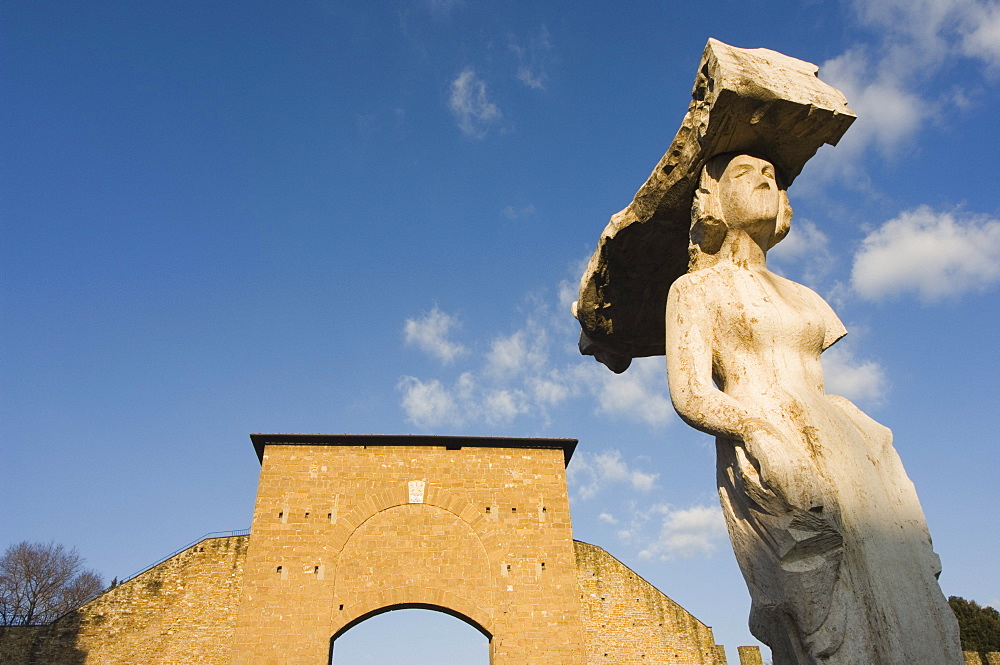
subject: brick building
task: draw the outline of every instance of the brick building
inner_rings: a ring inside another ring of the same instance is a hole
[[[371,616],[395,609],[417,607],[442,611],[466,621],[489,638],[491,665],[564,665],[631,664],[721,665],[727,660],[707,627],[600,547],[573,540],[565,474],[576,440],[414,436],[256,434],[251,436],[262,467],[250,534],[208,538],[105,593],[49,626],[0,628],[0,662],[7,664],[187,663],[261,665],[329,663],[340,635]],[[741,661],[760,662],[757,648],[740,648]]]

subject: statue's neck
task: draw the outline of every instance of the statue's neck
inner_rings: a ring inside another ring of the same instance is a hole
[[[766,268],[766,241],[762,238],[756,239],[744,230],[740,229],[730,229],[727,233],[722,246],[716,256],[719,262],[727,262],[748,269],[761,270]]]

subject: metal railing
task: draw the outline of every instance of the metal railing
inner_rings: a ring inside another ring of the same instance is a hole
[[[119,586],[120,585],[135,578],[167,560],[206,539],[250,535],[250,528],[230,531],[217,531],[207,533],[171,553],[127,576],[117,581]]]

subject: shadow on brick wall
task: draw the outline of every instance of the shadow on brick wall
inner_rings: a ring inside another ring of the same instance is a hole
[[[74,610],[48,625],[38,626],[12,626],[0,627],[0,662],[4,665],[85,665],[87,654],[78,645],[82,616],[79,611]]]

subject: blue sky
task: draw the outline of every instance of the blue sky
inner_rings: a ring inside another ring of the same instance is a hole
[[[767,47],[821,65],[821,77],[842,89],[859,118],[837,148],[823,148],[788,192],[796,212],[792,234],[768,257],[773,268],[816,289],[833,304],[852,333],[827,355],[828,389],[848,396],[895,431],[897,447],[920,495],[944,570],[943,591],[1000,606],[996,501],[1000,226],[996,149],[1000,142],[1000,3],[983,0],[643,3],[418,1],[370,3],[313,1],[294,3],[3,3],[0,7],[0,479],[7,507],[0,516],[0,547],[25,539],[74,545],[105,578],[126,576],[206,532],[248,526],[259,469],[249,432],[419,433],[575,437],[581,441],[570,474],[576,538],[602,545],[704,621],[729,648],[754,642],[745,627],[749,601],[717,512],[712,442],[679,421],[670,407],[662,358],[641,361],[619,378],[576,352],[576,326],[568,311],[583,266],[610,215],[626,206],[664,152],[684,115],[701,51],[710,36],[740,47]]]

